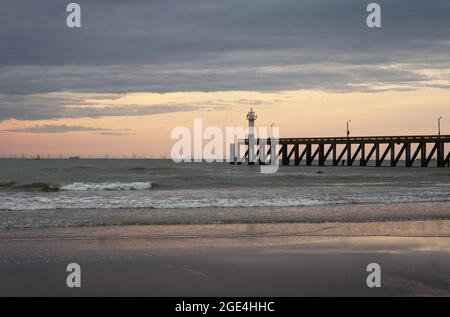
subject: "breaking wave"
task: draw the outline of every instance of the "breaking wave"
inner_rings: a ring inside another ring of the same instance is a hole
[[[152,182],[131,182],[127,183],[123,182],[88,183],[80,182],[76,182],[62,185],[43,182],[37,182],[21,184],[13,181],[4,181],[0,183],[0,187],[7,190],[22,191],[28,192],[29,191],[40,191],[44,192],[63,191],[119,191],[142,190],[148,190],[152,188]]]
[[[88,183],[76,182],[71,184],[61,186],[59,189],[63,191],[117,191],[140,190],[149,190],[152,186],[151,182],[140,182],[124,183],[120,182],[104,183]]]

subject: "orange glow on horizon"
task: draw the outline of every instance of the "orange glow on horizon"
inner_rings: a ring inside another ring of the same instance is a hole
[[[182,104],[197,106],[194,110],[182,112],[171,112],[141,116],[126,116],[25,121],[10,120],[0,123],[0,156],[19,155],[31,156],[62,155],[103,156],[107,155],[119,157],[135,155],[141,157],[168,157],[175,141],[170,139],[172,129],[179,126],[192,127],[194,119],[199,118],[203,119],[204,126],[230,127],[247,126],[245,116],[249,108],[253,107],[259,115],[255,125],[268,127],[274,122],[279,128],[281,137],[320,136],[345,136],[345,122],[351,118],[351,135],[392,135],[437,134],[437,117],[442,115],[442,134],[450,134],[450,123],[446,125],[446,120],[450,120],[450,91],[434,88],[409,91],[391,91],[371,93],[337,93],[314,91],[290,91],[263,93],[242,91],[205,93],[199,92],[156,94],[150,93],[139,93],[127,94],[115,99],[85,99],[92,108],[106,102],[110,106],[131,105],[140,105],[144,106]],[[61,125],[89,127],[103,129],[102,131],[77,131],[61,133],[40,133],[10,132],[4,131],[44,125]]]

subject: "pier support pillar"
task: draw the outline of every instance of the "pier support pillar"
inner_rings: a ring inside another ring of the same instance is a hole
[[[405,163],[406,167],[412,167],[412,163],[413,163],[411,159],[411,143],[407,142],[405,144]]]
[[[358,165],[362,166],[366,166],[366,160],[365,149],[365,145],[366,144],[362,143],[360,145],[360,164]]]
[[[346,144],[347,160],[347,166],[352,166],[352,155],[351,148],[352,148],[350,143],[349,143],[347,144]]]
[[[299,144],[295,144],[294,147],[294,162],[296,163],[294,163],[297,167],[300,163],[300,157],[299,148]]]
[[[428,166],[427,157],[427,151],[426,142],[421,142],[421,167],[426,167]]]
[[[324,144],[320,144],[318,145],[319,149],[319,166],[324,166],[325,164],[325,153]]]
[[[229,160],[230,164],[235,164],[236,160],[235,145],[234,143],[230,143],[229,146]]]
[[[306,164],[307,166],[311,166],[312,164],[312,148],[311,144],[307,144],[306,147],[305,152],[306,150]]]
[[[282,147],[281,151],[282,157],[282,165],[289,165],[288,150],[288,146],[287,144],[283,144]]]
[[[338,165],[337,156],[337,146],[334,142],[331,146],[332,146],[332,150],[333,162],[333,166],[337,166]]]
[[[376,146],[375,151],[376,157],[375,155],[376,159],[376,167],[380,167],[381,166],[380,157],[380,143],[376,143],[375,146]]]
[[[396,163],[395,154],[395,144],[396,143],[392,142],[390,144],[390,150],[391,158],[390,163],[391,167],[395,167]]]
[[[444,143],[442,142],[438,142],[437,145],[437,167],[445,167],[444,149]]]

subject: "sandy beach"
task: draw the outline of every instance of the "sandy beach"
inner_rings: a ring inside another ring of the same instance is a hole
[[[425,221],[374,222],[368,223],[331,223],[180,225],[157,225],[88,227],[80,228],[13,229],[0,231],[0,266],[0,296],[93,296],[326,296],[450,296],[450,220],[429,220]],[[82,288],[70,289],[66,286],[66,265],[72,262],[80,264],[82,272]],[[373,262],[380,264],[382,271],[382,288],[368,288],[366,284],[366,265]]]

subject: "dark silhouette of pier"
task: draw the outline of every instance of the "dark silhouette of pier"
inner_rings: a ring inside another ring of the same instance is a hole
[[[281,165],[289,165],[324,166],[328,165],[333,166],[401,166],[412,167],[416,161],[420,161],[420,167],[434,166],[439,167],[450,167],[450,152],[445,152],[450,142],[450,135],[420,135],[418,136],[376,136],[354,137],[331,137],[309,138],[281,138],[277,139],[279,149],[277,155]],[[248,160],[248,138],[243,142],[247,147],[245,154],[239,161],[245,161],[250,164],[257,162],[261,164],[267,164],[267,158],[270,158],[271,152],[270,139],[255,139],[257,150],[255,160]],[[263,150],[266,155],[259,155]]]

